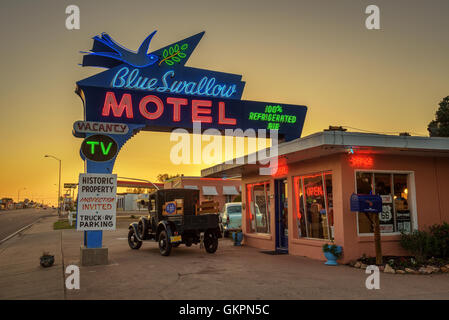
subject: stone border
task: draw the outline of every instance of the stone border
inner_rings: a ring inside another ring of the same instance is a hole
[[[400,269],[396,269],[392,268],[389,264],[379,266],[379,270],[385,273],[396,274],[422,274],[427,275],[437,273],[449,273],[449,264],[444,266],[440,267],[429,265],[421,267],[417,270],[412,268],[405,268],[404,270]],[[360,261],[351,261],[348,266],[361,269],[366,269],[368,265],[365,264]]]

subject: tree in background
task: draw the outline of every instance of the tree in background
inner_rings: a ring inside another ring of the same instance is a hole
[[[449,137],[449,96],[446,96],[439,104],[439,108],[436,113],[435,120],[433,120],[429,123],[428,128],[431,137]]]
[[[162,174],[158,174],[157,176],[157,180],[160,182],[164,182],[170,179],[171,179],[181,176],[181,174],[171,175],[170,175],[166,173]]]

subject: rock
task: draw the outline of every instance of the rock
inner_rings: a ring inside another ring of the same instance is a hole
[[[432,273],[436,273],[440,271],[440,268],[435,266],[430,266],[432,265],[426,267],[432,270]]]
[[[398,269],[400,270],[396,270],[396,273],[399,274],[404,274],[407,272],[403,270]]]
[[[407,273],[414,274],[419,274],[419,272],[413,269],[409,268],[405,268],[405,272]]]
[[[388,264],[386,264],[384,269],[384,273],[389,273],[394,274],[396,273],[394,269]]]
[[[433,269],[428,267],[421,267],[418,271],[419,273],[424,274],[431,274],[433,271]]]
[[[441,272],[445,273],[449,273],[449,268],[445,266],[442,266],[440,269]]]
[[[357,261],[354,265],[355,268],[360,268],[362,264],[360,261]]]
[[[367,265],[362,263],[360,267],[362,269],[366,269],[367,267]]]

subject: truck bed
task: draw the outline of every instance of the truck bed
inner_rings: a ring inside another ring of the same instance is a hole
[[[174,222],[177,226],[182,228],[184,230],[204,230],[212,228],[217,228],[219,225],[219,215],[214,213],[209,214],[193,215],[177,215],[168,217],[168,220]]]

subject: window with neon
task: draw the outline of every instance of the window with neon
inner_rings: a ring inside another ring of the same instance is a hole
[[[293,178],[294,186],[293,190],[295,194],[294,199],[297,233],[299,237],[323,239],[331,240],[334,238],[333,203],[332,180],[332,172],[329,171],[310,175],[297,176]]]
[[[362,194],[376,194],[381,196],[382,200],[382,211],[379,215],[380,233],[392,233],[399,232],[410,233],[412,229],[412,212],[409,204],[411,195],[409,193],[409,174],[382,172],[356,172],[356,192]],[[366,234],[373,233],[372,218],[372,214],[357,213],[358,231],[361,234]]]
[[[247,184],[247,192],[246,196],[247,200],[246,210],[247,214],[247,231],[253,233],[270,233],[270,213],[271,209],[270,200],[270,182],[265,182],[251,184]]]

